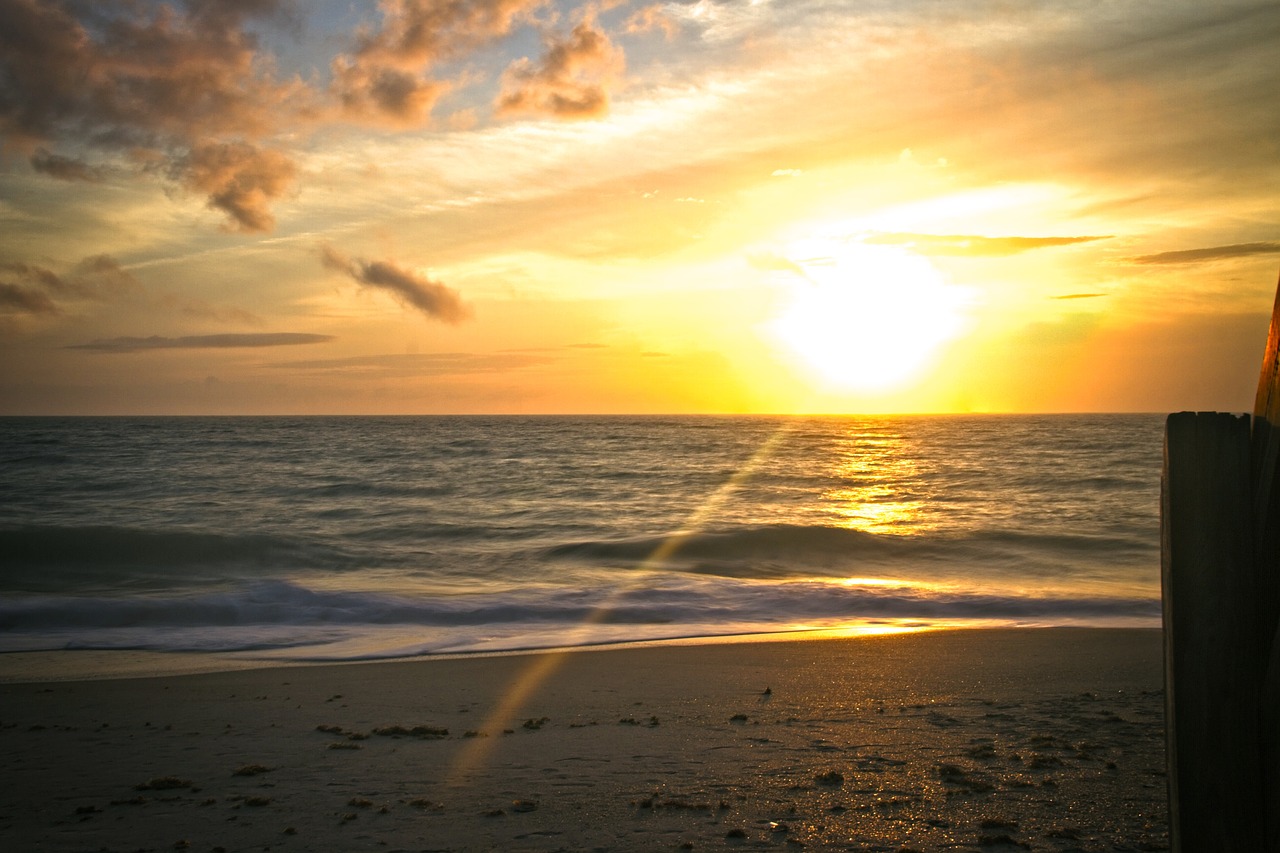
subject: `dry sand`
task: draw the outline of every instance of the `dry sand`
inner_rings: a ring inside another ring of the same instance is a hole
[[[266,669],[158,678],[0,685],[0,845],[6,850],[276,850],[869,850],[1094,851],[1167,849],[1160,633],[1146,630],[1042,629],[953,631],[873,638],[637,648],[450,660]]]

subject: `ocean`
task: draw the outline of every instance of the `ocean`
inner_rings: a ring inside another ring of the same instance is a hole
[[[788,417],[366,417],[0,418],[0,652],[186,652],[224,663],[346,661],[806,631],[872,632],[948,626],[1159,626],[1159,500],[1163,415],[1036,416]]]

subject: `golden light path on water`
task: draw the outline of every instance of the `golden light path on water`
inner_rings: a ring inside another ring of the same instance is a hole
[[[516,716],[527,700],[559,667],[589,633],[589,629],[605,619],[622,596],[641,586],[640,582],[621,584],[568,634],[562,647],[526,657],[528,661],[477,730],[486,733],[499,729]],[[726,501],[757,470],[784,438],[796,428],[791,420],[780,425],[730,478],[715,490],[690,516],[683,527],[668,537],[647,556],[634,576],[644,578],[646,569],[656,568],[679,551],[690,538],[699,533]],[[919,502],[884,502],[884,490],[873,487],[829,492],[823,498],[836,499],[847,509],[839,511],[848,527],[872,532],[883,531],[914,518],[919,512]],[[805,638],[830,638],[897,634],[956,627],[940,621],[922,625],[917,620],[874,620],[835,627],[779,626],[777,636],[800,633]],[[484,765],[491,749],[486,737],[473,738],[458,753],[447,777],[452,784],[462,781],[474,770]],[[912,465],[911,460],[882,448],[869,460],[848,463],[863,469],[879,468],[883,464]],[[859,577],[830,581],[844,586],[908,587],[908,583],[889,579]],[[895,446],[901,442],[890,439],[884,442]]]

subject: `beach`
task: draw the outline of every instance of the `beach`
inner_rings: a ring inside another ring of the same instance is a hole
[[[10,850],[384,850],[388,851],[774,849],[919,851],[966,850],[1162,850],[1168,847],[1160,631],[1149,629],[957,629],[867,637],[659,645],[373,663],[277,667],[146,678],[0,684],[1,837]]]

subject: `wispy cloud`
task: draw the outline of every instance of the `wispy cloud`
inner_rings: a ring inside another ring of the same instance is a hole
[[[1110,239],[1110,235],[1090,236],[1033,237],[1013,236],[992,237],[975,235],[948,235],[886,232],[874,234],[866,238],[867,243],[907,246],[925,254],[965,256],[1005,256],[1038,249],[1066,246],[1106,239]]]
[[[208,349],[261,348],[322,343],[334,340],[334,336],[321,334],[293,333],[241,333],[172,337],[153,336],[145,337],[120,337],[96,340],[88,343],[73,345],[66,348],[112,353],[128,353],[153,350],[176,349]]]
[[[0,310],[7,309],[6,313],[52,315],[61,313],[60,302],[80,300],[107,300],[122,294],[135,291],[138,287],[136,279],[113,258],[107,255],[96,255],[82,260],[66,273],[59,273],[44,266],[22,262],[6,261],[0,262],[0,273],[12,277],[12,281],[0,281],[3,292],[0,296]]]
[[[1055,300],[1072,300],[1098,298],[1108,296],[1106,293],[1091,292],[1089,293],[1076,293],[1057,295],[1050,297]]]
[[[1280,242],[1268,241],[1171,251],[1138,256],[1130,258],[1131,262],[1141,264],[1177,264],[1237,258],[1265,254],[1273,254],[1280,253]]]
[[[457,291],[429,278],[386,261],[369,261],[349,257],[326,244],[321,249],[321,260],[325,267],[344,273],[360,285],[388,291],[404,303],[435,319],[452,324],[456,324],[469,317],[470,313]]]
[[[270,365],[278,368],[324,372],[424,376],[465,375],[502,373],[548,363],[554,360],[553,356],[516,352],[481,353],[459,352],[413,354],[388,354],[329,359],[287,361]]]

